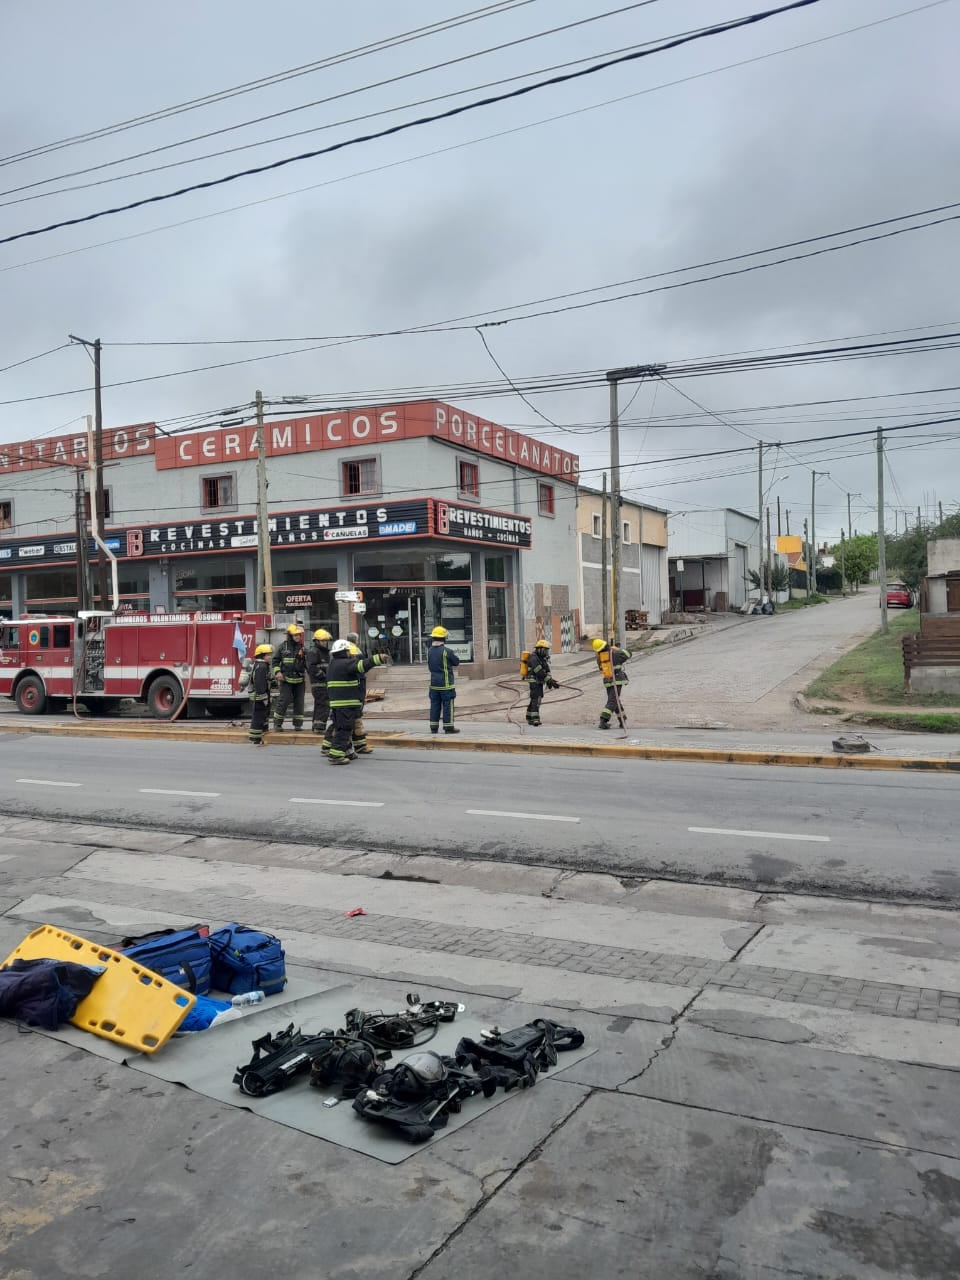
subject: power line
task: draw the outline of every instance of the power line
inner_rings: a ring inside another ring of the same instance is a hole
[[[0,159],[0,168],[79,144],[93,141],[264,88],[379,52],[388,50],[421,38],[523,7],[536,0],[500,0],[495,3],[389,37],[309,63],[206,95],[51,143],[41,145]]]
[[[925,4],[806,41],[766,52],[588,105],[473,138],[294,189],[259,198],[143,230],[0,267],[0,272],[11,271],[138,239],[264,205],[309,192],[439,156],[602,109],[667,89],[756,63],[791,52],[810,48],[937,7],[952,0],[929,0]]]
[[[25,358],[3,367],[0,367],[0,374],[9,371],[63,350],[72,345],[68,342],[55,347]]]
[[[247,177],[253,176],[437,122],[589,76],[709,37],[718,36],[799,9],[818,4],[822,0],[791,0],[777,8],[756,12],[728,22],[677,37],[650,48],[637,50],[573,71],[562,73],[537,82],[409,121],[401,122],[380,130],[212,179],[188,185],[173,191],[147,197],[0,238],[0,244],[6,244],[177,198],[195,191],[211,189]]]
[[[579,27],[655,3],[660,0],[637,0],[629,5],[478,50],[415,70],[342,91],[320,99],[226,126],[174,142],[163,144],[132,154],[34,181],[0,192],[0,196],[14,195],[56,182],[105,170],[140,159],[161,154],[229,133],[382,88]],[[598,56],[604,58],[653,45],[656,41],[643,41],[570,61],[451,91],[317,126],[106,178],[4,202],[3,207],[145,175],[299,137],[326,130],[428,105],[444,100],[580,65]]]

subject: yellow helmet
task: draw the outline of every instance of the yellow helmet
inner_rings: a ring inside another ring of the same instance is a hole
[[[313,633],[313,639],[316,641],[325,643],[332,640],[331,634],[321,627]]]
[[[273,652],[273,645],[265,643],[257,646],[255,650],[255,657],[262,657],[271,655]]]
[[[551,646],[551,642],[545,639],[538,639],[535,644],[535,648],[545,648],[549,649]]]
[[[362,652],[359,646],[353,643],[348,641],[348,645],[349,651],[352,656],[360,656]]]
[[[447,629],[439,625],[433,628],[430,634],[432,639],[444,639],[447,637],[448,633]]]
[[[600,637],[592,639],[591,643],[593,650],[598,653],[607,647],[607,642]]]

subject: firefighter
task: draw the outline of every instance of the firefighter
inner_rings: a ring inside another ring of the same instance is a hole
[[[540,709],[545,689],[555,690],[559,688],[559,684],[552,676],[550,668],[550,642],[545,639],[541,639],[536,641],[533,652],[523,656],[526,660],[521,662],[522,676],[529,685],[529,701],[526,713],[526,721],[528,725],[539,727],[542,723],[540,716]]]
[[[329,716],[329,699],[327,693],[327,669],[330,657],[329,645],[332,640],[331,633],[320,627],[313,634],[313,644],[305,655],[306,671],[310,684],[313,698],[312,731],[317,734],[324,734]]]
[[[327,685],[333,728],[328,754],[331,765],[347,765],[355,756],[353,745],[353,731],[355,722],[362,712],[361,680],[370,666],[385,665],[385,659],[378,655],[368,660],[352,650],[357,649],[346,639],[338,639],[330,646],[330,660],[327,673]]]
[[[595,638],[591,643],[597,657],[597,661],[607,693],[606,703],[600,714],[599,729],[609,730],[612,716],[616,715],[621,729],[625,725],[621,694],[622,686],[629,680],[622,666],[630,657],[629,652],[599,638]]]
[[[273,723],[275,730],[282,731],[285,716],[288,710],[292,710],[292,723],[295,731],[302,731],[304,719],[306,661],[303,644],[304,634],[303,627],[295,623],[287,627],[287,636],[274,658],[274,674],[279,684],[279,694],[274,708]]]
[[[448,633],[445,627],[437,625],[431,632],[431,646],[429,650],[427,663],[430,674],[430,732],[438,734],[442,717],[444,733],[455,734],[461,731],[454,726],[455,678],[455,669],[459,664],[459,657],[445,643]]]
[[[264,746],[269,726],[271,692],[275,686],[271,661],[273,646],[269,644],[261,644],[256,647],[249,678],[249,694],[252,704],[252,710],[249,731],[249,739],[254,746]]]
[[[363,714],[367,693],[367,681],[366,674],[361,674],[360,684],[361,709],[354,723],[352,735],[353,756],[368,755],[373,754],[373,750],[367,743]],[[351,647],[352,656],[363,658],[366,670],[371,665],[368,656],[360,645],[360,635],[356,632],[348,632],[346,638]]]

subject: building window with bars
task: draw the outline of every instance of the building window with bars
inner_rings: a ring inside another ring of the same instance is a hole
[[[379,460],[375,457],[346,461],[342,462],[342,495],[346,497],[376,494],[380,492]]]
[[[458,460],[458,492],[460,497],[479,499],[480,493],[479,468],[477,464],[462,460]]]
[[[541,482],[538,485],[538,505],[540,515],[551,516],[555,516],[555,495],[554,486]]]
[[[6,530],[13,528],[13,505],[12,501],[0,501],[0,529]]]
[[[203,509],[207,511],[214,510],[235,508],[237,504],[235,475],[231,474],[224,474],[201,477],[201,499]]]

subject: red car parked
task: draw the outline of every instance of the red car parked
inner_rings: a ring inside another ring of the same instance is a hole
[[[886,602],[888,608],[912,608],[914,603],[912,590],[904,584],[894,583],[886,585]]]

